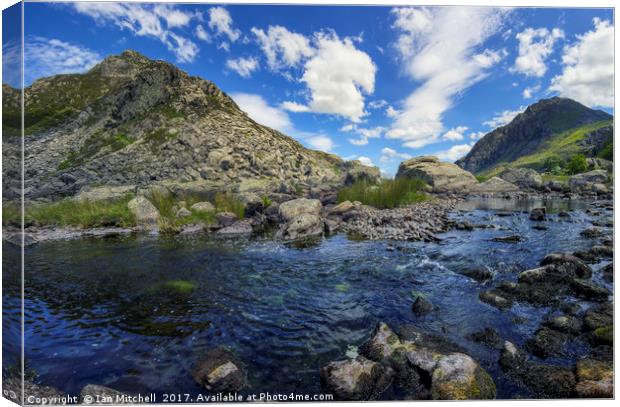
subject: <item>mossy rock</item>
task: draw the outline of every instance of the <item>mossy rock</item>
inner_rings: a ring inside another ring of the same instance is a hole
[[[601,344],[608,345],[613,345],[613,325],[609,325],[607,326],[595,329],[594,335],[596,342]]]
[[[431,390],[432,398],[436,400],[467,400],[494,399],[496,396],[496,387],[490,375],[483,369],[470,357],[464,354],[458,353],[453,353],[442,358],[438,361],[436,369],[433,372]]]

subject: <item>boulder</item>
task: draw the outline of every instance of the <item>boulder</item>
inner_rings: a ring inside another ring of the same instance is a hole
[[[181,207],[176,213],[176,217],[178,218],[182,218],[187,217],[192,215],[192,212],[185,208],[186,207]]]
[[[526,168],[508,168],[502,172],[499,176],[500,178],[513,184],[521,188],[526,189],[533,189],[537,190],[543,188],[543,180],[541,175],[536,171],[532,169]]]
[[[604,170],[607,172],[613,172],[613,168],[614,166],[613,162],[605,159],[599,158],[586,158],[586,161],[589,169],[593,170],[597,170],[599,169]]]
[[[593,191],[593,184],[606,184],[609,180],[609,176],[607,171],[599,169],[579,174],[572,176],[569,180],[569,186],[571,190],[576,192],[583,191]]]
[[[567,276],[574,275],[580,278],[590,278],[592,274],[591,268],[580,259],[575,256],[568,253],[551,253],[543,258],[539,265],[543,266],[552,265],[561,272]]]
[[[489,290],[487,291],[480,292],[479,297],[480,300],[493,306],[501,310],[508,309],[512,307],[512,300],[503,296],[495,290]]]
[[[438,400],[463,400],[494,399],[496,395],[496,388],[494,383],[489,374],[476,363],[470,356],[460,353],[453,353],[440,358],[432,374],[431,394],[433,399]]]
[[[204,359],[201,361],[193,372],[194,379],[202,386],[208,390],[215,393],[222,392],[236,392],[244,388],[247,383],[247,375],[243,365],[230,350],[223,347],[218,347],[207,352]]]
[[[253,230],[252,226],[249,220],[241,220],[237,221],[230,225],[220,229],[217,232],[218,235],[247,235],[252,234]]]
[[[326,392],[333,394],[335,400],[350,401],[355,401],[372,400],[378,397],[386,388],[391,382],[391,371],[379,363],[370,360],[362,356],[358,356],[354,359],[332,362],[325,366],[321,370],[321,380]]]
[[[607,362],[591,359],[581,359],[576,364],[576,375],[577,383],[575,387],[578,396],[582,398],[613,398],[613,366]]]
[[[476,178],[469,172],[452,163],[440,162],[438,158],[429,156],[423,156],[407,160],[401,163],[395,178],[403,178],[420,179],[426,182],[433,192],[447,192],[451,193],[456,192],[466,192],[478,184]]]
[[[529,217],[530,220],[535,221],[544,221],[546,218],[546,208],[544,207],[539,207],[531,210]]]
[[[313,199],[300,198],[282,203],[279,208],[280,217],[284,223],[280,228],[277,235],[284,240],[296,240],[322,236],[325,229],[325,225],[324,220],[321,216],[322,205],[319,200]]]
[[[433,310],[433,304],[428,300],[422,296],[418,296],[415,300],[412,306],[412,309],[413,313],[417,316],[421,316],[425,315],[429,313]]]
[[[485,193],[502,193],[515,192],[519,191],[519,187],[516,185],[501,178],[497,177],[493,177],[488,180],[481,183],[473,186],[471,189],[472,192]]]
[[[477,267],[460,271],[458,273],[471,278],[475,280],[480,282],[488,280],[493,278],[493,274],[489,268],[485,266]]]
[[[204,213],[215,212],[215,207],[211,203],[207,201],[202,201],[204,202],[200,202],[193,204],[190,208],[190,210],[201,213]]]
[[[550,356],[558,356],[563,354],[566,343],[569,337],[564,333],[545,327],[537,330],[532,338],[526,341],[526,347],[531,353],[541,358],[546,358]]]
[[[580,235],[587,238],[594,238],[599,237],[603,235],[603,233],[600,229],[596,228],[587,228],[580,232]]]
[[[151,227],[157,227],[160,217],[159,211],[157,209],[149,200],[142,196],[138,196],[130,200],[128,204],[128,208],[134,216],[136,220],[137,224],[144,226]]]
[[[486,327],[481,331],[473,333],[468,337],[475,342],[483,343],[494,349],[502,349],[502,341],[500,336],[498,332],[494,328]]]
[[[356,206],[348,200],[346,200],[333,207],[329,210],[329,215],[333,215],[340,216],[347,212],[351,211],[351,210],[355,209]]]
[[[589,280],[579,279],[573,279],[571,282],[571,287],[577,296],[590,300],[597,301],[604,301],[608,298],[611,293],[605,288],[596,284]]]
[[[73,199],[80,202],[89,201],[111,201],[120,199],[125,197],[129,194],[134,193],[136,189],[136,185],[124,185],[122,186],[110,186],[92,187],[83,190],[74,197]]]
[[[346,171],[343,177],[343,181],[345,185],[350,185],[358,181],[364,181],[373,184],[377,182],[381,179],[381,175],[380,171],[378,167],[370,166],[363,165],[360,161],[356,160],[352,160],[344,162],[345,171]]]
[[[554,330],[572,335],[577,335],[581,332],[583,327],[583,323],[579,319],[574,316],[568,315],[562,315],[553,317],[547,321],[545,325]]]
[[[281,219],[285,222],[291,222],[301,215],[307,214],[320,215],[322,208],[320,200],[315,199],[300,198],[292,200],[280,204],[279,211]]]
[[[223,227],[227,227],[232,225],[233,224],[238,221],[238,218],[236,214],[229,212],[220,212],[215,215],[215,216],[218,226]]]

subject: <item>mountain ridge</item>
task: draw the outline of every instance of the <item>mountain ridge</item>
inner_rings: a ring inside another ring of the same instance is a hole
[[[158,183],[195,183],[199,189],[223,188],[236,190],[290,191],[303,187],[309,188],[347,183],[359,177],[379,178],[377,167],[366,167],[355,161],[345,161],[335,155],[306,148],[293,138],[256,122],[238,107],[234,100],[210,81],[189,75],[170,63],[150,59],[134,51],[128,50],[119,55],[109,56],[84,74],[68,74],[39,79],[25,89],[25,194],[28,199],[55,199],[76,194],[83,190],[102,184],[111,186],[134,185],[139,188]],[[10,131],[16,115],[14,102],[9,96],[3,104],[8,114],[3,119],[3,128]],[[5,137],[5,155],[8,163],[19,148],[16,137]],[[3,189],[9,197],[15,197],[17,184]],[[9,165],[4,172],[9,179],[18,170]]]

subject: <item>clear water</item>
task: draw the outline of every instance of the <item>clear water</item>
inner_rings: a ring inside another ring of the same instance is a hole
[[[370,241],[352,241],[341,235],[328,238],[317,246],[303,249],[290,248],[266,238],[223,240],[200,235],[173,237],[135,236],[48,242],[26,249],[26,297],[25,326],[27,367],[36,370],[38,382],[76,395],[85,384],[96,383],[131,393],[198,393],[204,391],[192,380],[191,371],[207,350],[218,345],[229,345],[247,365],[250,385],[243,393],[321,393],[319,370],[325,363],[343,358],[349,345],[359,345],[368,338],[376,323],[383,320],[395,328],[408,323],[445,336],[466,349],[495,379],[501,399],[529,395],[503,374],[497,364],[498,352],[467,338],[469,334],[490,326],[498,330],[503,338],[522,344],[534,332],[549,309],[519,304],[504,313],[478,300],[478,293],[501,280],[515,280],[519,271],[536,266],[546,253],[590,248],[592,242],[578,235],[594,219],[577,204],[571,222],[560,222],[556,214],[550,215],[546,231],[534,230],[525,210],[540,203],[531,202],[524,206],[488,200],[461,206],[468,211],[454,216],[459,219],[501,226],[504,230],[453,231],[441,235],[441,243]],[[5,322],[19,318],[19,277],[10,261],[17,249],[5,243],[4,303],[6,360],[15,360],[16,345],[7,343],[19,333]],[[488,265],[496,274],[494,281],[481,284],[455,272],[478,265]],[[421,319],[411,313],[413,296],[422,292],[439,310]],[[580,341],[570,344],[567,358],[552,359],[551,363],[568,364],[588,349]],[[161,287],[169,280],[187,280],[196,285],[194,291],[184,293]],[[491,237],[519,234],[526,239],[518,244],[491,242]],[[496,209],[517,209],[512,216],[497,216]],[[514,324],[513,317],[526,317],[527,323]],[[550,205],[556,212],[568,204]],[[596,273],[595,280],[611,289]],[[393,245],[399,250],[387,251],[387,245]]]

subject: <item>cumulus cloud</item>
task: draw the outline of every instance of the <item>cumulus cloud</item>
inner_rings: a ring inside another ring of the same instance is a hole
[[[541,87],[540,85],[537,85],[533,86],[527,87],[522,91],[523,98],[528,99],[532,98],[533,94],[539,91]]]
[[[470,140],[475,141],[479,140],[485,136],[487,134],[484,132],[480,131],[478,132],[470,133],[469,136]]]
[[[259,95],[246,93],[234,93],[230,95],[243,111],[244,111],[254,120],[259,123],[283,132],[289,131],[292,129],[292,125],[287,113],[276,107],[270,106],[266,100]]]
[[[440,151],[434,154],[436,156],[441,160],[444,160],[453,162],[466,155],[470,151],[473,146],[473,142],[469,144],[462,144],[454,145],[450,148],[446,150]]]
[[[303,35],[289,31],[287,28],[280,26],[269,26],[266,33],[263,29],[252,28],[252,32],[256,37],[259,44],[267,60],[268,67],[273,70],[278,70],[298,66],[304,58],[311,57],[315,52],[310,43],[310,40]]]
[[[209,28],[213,30],[217,36],[226,36],[230,42],[234,42],[238,40],[241,35],[241,31],[233,27],[233,21],[228,11],[222,7],[219,6],[215,7],[211,7],[208,12],[209,16],[208,24]]]
[[[564,48],[562,60],[564,66],[561,74],[554,77],[551,82],[550,90],[557,92],[563,96],[572,98],[592,107],[612,107],[614,102],[614,27],[609,21],[596,18],[593,21],[595,29],[578,36],[575,43]]]
[[[464,139],[464,132],[467,131],[468,127],[463,126],[459,126],[449,130],[445,133],[443,134],[442,138],[443,140],[454,141],[459,141]]]
[[[512,121],[516,116],[524,111],[526,107],[522,106],[516,110],[505,110],[501,112],[496,114],[494,117],[487,121],[483,122],[484,125],[490,128],[495,128],[506,125]]]
[[[307,104],[307,110],[312,112],[339,115],[358,124],[366,113],[365,109],[364,94],[371,94],[374,90],[376,67],[369,55],[356,48],[351,38],[340,39],[334,32],[321,32],[316,34],[314,39],[316,51],[313,57],[307,60],[304,66],[304,73],[301,79],[307,86],[310,92],[310,100]]]
[[[347,124],[340,129],[340,131],[345,132],[353,132],[360,137],[356,139],[350,138],[347,140],[352,144],[358,146],[367,145],[370,138],[379,138],[385,132],[386,128],[379,126],[372,128],[361,128],[354,124]]]
[[[212,39],[208,32],[205,30],[203,26],[199,24],[200,25],[197,25],[194,32],[197,38],[198,38],[203,41],[211,43]]]
[[[368,104],[368,108],[373,109],[380,109],[384,107],[388,106],[388,102],[386,100],[382,99],[377,99],[379,100],[374,100],[369,102]]]
[[[546,28],[540,28],[536,29],[529,27],[515,36],[519,42],[519,52],[511,71],[521,73],[527,76],[541,77],[547,72],[546,60],[552,52],[556,40],[564,37],[564,32],[556,27],[550,31]]]
[[[381,155],[379,161],[384,164],[391,162],[395,160],[406,160],[412,157],[409,153],[401,153],[389,147],[386,147],[381,150]]]
[[[102,58],[98,53],[89,49],[73,43],[66,42],[56,39],[51,39],[43,37],[27,37],[24,46],[25,83],[28,84],[40,77],[66,73],[80,73],[88,70],[101,60]]]
[[[253,57],[244,58],[244,57],[233,59],[228,59],[226,62],[226,67],[234,71],[244,78],[249,78],[253,72],[259,69],[259,63],[257,59]]]
[[[308,106],[293,102],[287,101],[286,101],[281,104],[282,108],[289,111],[297,113],[302,112],[309,112],[310,110]]]
[[[124,30],[128,30],[137,36],[143,36],[158,39],[175,55],[178,62],[193,62],[200,49],[190,40],[169,29],[186,26],[193,18],[199,18],[197,14],[182,11],[169,5],[153,5],[134,3],[108,3],[78,2],[73,4],[73,8],[79,13],[89,16],[99,25],[112,24]]]
[[[366,166],[373,167],[374,165],[373,161],[368,157],[364,156],[359,156],[357,159],[361,164]]]
[[[489,68],[498,62],[506,54],[501,50],[493,50],[489,49],[479,52],[479,48],[491,36],[500,30],[506,10],[495,8],[465,7],[438,7],[434,8],[396,8],[391,11],[395,19],[393,26],[399,33],[395,46],[404,65],[404,70],[407,75],[422,84],[407,97],[399,111],[391,111],[394,121],[386,137],[402,140],[404,147],[417,148],[439,141],[444,130],[442,119],[444,112],[451,108],[456,97],[474,84],[486,77]]]
[[[328,152],[332,150],[335,145],[333,141],[329,136],[323,135],[318,135],[314,136],[308,137],[304,139],[312,148]]]

